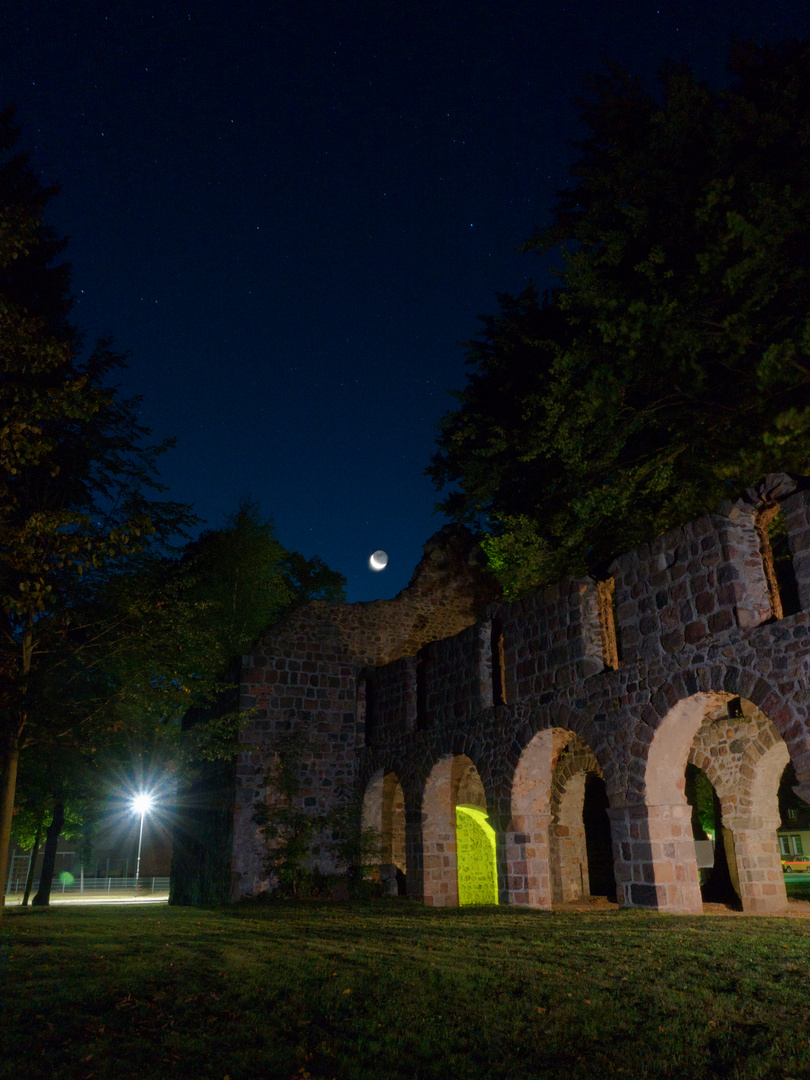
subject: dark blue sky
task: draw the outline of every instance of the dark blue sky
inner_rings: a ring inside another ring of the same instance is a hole
[[[162,469],[172,498],[191,502],[213,528],[249,493],[275,521],[282,544],[323,559],[347,576],[350,600],[392,596],[407,583],[428,536],[443,524],[425,468],[433,448],[436,423],[464,382],[463,341],[475,335],[477,315],[495,310],[495,292],[521,290],[531,276],[545,285],[544,266],[516,249],[546,218],[575,153],[569,142],[582,134],[573,102],[587,73],[613,58],[650,84],[665,57],[689,61],[699,76],[718,83],[732,35],[768,42],[810,34],[810,4],[756,0],[530,2],[526,0],[290,0],[36,1],[0,15],[0,104],[16,103],[23,141],[44,181],[62,184],[49,219],[70,240],[77,322],[90,339],[108,330],[133,357],[123,387],[143,397],[142,422],[179,441]],[[378,547],[390,552],[389,568],[378,575],[367,570],[368,555]]]

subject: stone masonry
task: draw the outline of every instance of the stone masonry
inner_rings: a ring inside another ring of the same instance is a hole
[[[438,906],[458,903],[455,806],[481,807],[495,831],[499,902],[543,907],[589,894],[589,860],[595,858],[587,808],[590,789],[603,791],[609,824],[609,858],[620,904],[680,913],[701,912],[702,903],[684,775],[688,762],[703,770],[715,788],[722,811],[722,842],[745,911],[778,912],[787,903],[775,832],[778,825],[777,788],[786,763],[793,762],[800,796],[810,802],[810,730],[808,723],[810,660],[810,490],[783,474],[772,474],[740,499],[616,559],[602,583],[589,578],[559,583],[519,602],[499,603],[479,553],[463,530],[448,527],[431,540],[409,587],[393,600],[349,605],[311,604],[263,635],[242,668],[242,706],[249,715],[236,768],[232,898],[255,895],[273,886],[262,870],[262,843],[253,818],[256,804],[268,797],[266,779],[278,737],[296,729],[306,733],[309,748],[302,772],[302,804],[323,811],[362,798],[364,820],[384,831],[383,875],[404,870],[408,894]],[[783,617],[764,524],[782,507],[799,597],[799,610]]]

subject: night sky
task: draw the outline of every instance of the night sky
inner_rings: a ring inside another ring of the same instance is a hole
[[[48,219],[70,242],[76,322],[90,340],[107,331],[132,355],[123,390],[143,397],[141,418],[158,436],[177,435],[177,448],[163,461],[170,497],[190,503],[215,528],[245,495],[257,500],[286,547],[320,557],[347,576],[350,601],[392,596],[408,582],[426,539],[444,523],[424,469],[434,448],[436,422],[454,404],[447,391],[464,385],[464,341],[475,335],[478,315],[496,310],[495,293],[551,284],[546,265],[516,249],[547,217],[583,134],[573,102],[587,74],[614,59],[651,86],[665,57],[688,61],[699,76],[718,85],[732,36],[766,43],[810,35],[808,0],[601,1],[458,0],[196,0],[100,2],[93,0],[33,0],[8,4],[0,20],[0,105],[16,103],[22,141],[43,181],[62,185]],[[368,570],[368,556],[382,547],[391,559],[381,574]]]

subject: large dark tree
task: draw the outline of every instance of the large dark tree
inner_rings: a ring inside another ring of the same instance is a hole
[[[62,246],[42,221],[43,209],[54,190],[41,188],[24,155],[12,153],[16,137],[10,112],[0,115],[0,772],[3,776],[0,809],[0,881],[4,881],[20,750],[90,728],[99,718],[103,691],[97,682],[98,663],[83,662],[116,640],[116,625],[92,598],[106,588],[106,581],[148,550],[161,546],[193,519],[188,507],[160,500],[155,462],[168,444],[149,445],[149,432],[136,423],[137,402],[122,399],[112,381],[123,360],[106,341],[85,355],[78,332],[69,322],[68,270],[52,263]],[[95,683],[91,706],[80,705],[80,694],[53,699],[53,687],[73,685]]]
[[[318,559],[287,551],[277,538],[272,520],[264,518],[255,503],[245,500],[219,530],[208,530],[186,546],[179,558],[146,557],[132,571],[111,577],[98,602],[106,610],[115,611],[126,632],[120,634],[115,648],[102,655],[100,667],[104,688],[115,688],[115,696],[105,707],[105,716],[116,716],[121,730],[143,731],[152,739],[155,726],[168,744],[176,740],[183,717],[192,708],[204,710],[230,688],[233,660],[248,651],[260,632],[311,599],[345,600],[345,578]],[[189,755],[203,750],[202,741],[217,734],[213,727],[195,734],[196,747],[188,746]],[[223,740],[217,737],[205,753],[215,755]]]
[[[188,548],[178,568],[183,595],[188,608],[184,634],[204,648],[209,672],[217,675],[216,694],[202,699],[199,693],[200,662],[193,663],[183,683],[198,692],[183,722],[183,756],[186,766],[174,833],[171,902],[177,904],[206,904],[229,900],[231,889],[230,863],[235,782],[234,739],[239,711],[238,679],[240,655],[249,651],[261,631],[296,607],[316,599],[344,601],[345,580],[316,557],[309,560],[297,553],[285,551],[276,538],[271,522],[261,517],[254,503],[243,503],[222,530],[206,533]]]
[[[442,505],[457,519],[482,522],[491,559],[512,595],[567,573],[577,574],[708,509],[770,471],[810,472],[810,43],[789,43],[777,48],[741,47],[730,56],[731,85],[721,92],[710,90],[684,68],[670,67],[662,72],[660,97],[651,96],[619,70],[593,82],[583,110],[590,132],[572,169],[572,185],[558,197],[552,223],[529,240],[526,248],[544,253],[559,246],[564,260],[559,287],[541,301],[531,289],[518,298],[500,297],[501,313],[484,320],[483,333],[469,346],[470,375],[458,409],[445,418],[430,472],[438,486],[457,484]]]
[[[246,650],[260,631],[296,605],[316,597],[343,599],[344,580],[319,560],[286,551],[253,504],[243,504],[222,529],[207,532],[179,553],[169,546],[195,519],[187,506],[163,501],[155,465],[170,441],[150,446],[149,431],[136,423],[138,400],[123,400],[112,380],[124,361],[105,340],[87,355],[70,317],[69,271],[58,259],[64,245],[43,222],[43,211],[56,190],[41,188],[25,156],[12,152],[17,138],[10,111],[0,115],[0,777],[0,881],[4,882],[20,752],[36,756],[37,771],[44,774],[40,795],[54,810],[45,853],[54,853],[66,798],[81,802],[82,780],[104,761],[118,760],[136,746],[176,765],[183,758],[226,756],[232,746],[233,720],[217,711],[209,724],[182,739],[180,722],[189,709],[220,700],[232,657]]]

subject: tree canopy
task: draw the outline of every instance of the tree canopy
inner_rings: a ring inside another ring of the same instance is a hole
[[[313,599],[345,600],[345,579],[316,557],[311,559],[285,549],[276,536],[272,520],[263,517],[256,503],[245,499],[220,529],[207,530],[185,546],[179,558],[145,557],[134,571],[112,577],[100,601],[107,609],[117,611],[131,629],[103,665],[106,680],[119,692],[114,707],[123,726],[139,729],[138,717],[153,717],[153,723],[174,724],[174,735],[189,708],[205,708],[230,686],[232,661],[248,651],[262,630],[280,620],[293,609]]]
[[[136,422],[138,401],[122,399],[112,380],[125,359],[105,340],[85,354],[79,333],[70,322],[69,268],[54,261],[65,246],[43,222],[43,211],[55,189],[42,188],[23,154],[13,153],[17,135],[10,110],[0,114],[0,677],[0,770],[4,782],[0,810],[0,880],[4,875],[20,748],[38,742],[52,742],[60,731],[86,724],[97,716],[98,694],[86,695],[54,695],[53,688],[97,681],[97,666],[86,661],[116,634],[117,627],[106,614],[99,624],[87,619],[103,610],[91,601],[105,586],[110,573],[120,572],[145,550],[158,548],[195,520],[189,507],[158,498],[163,490],[156,473],[157,459],[170,443],[149,444],[149,432]]]
[[[582,110],[590,134],[580,145],[570,187],[559,195],[550,224],[527,241],[526,250],[563,255],[558,286],[541,299],[532,286],[519,296],[499,296],[500,313],[485,318],[480,336],[468,345],[469,376],[456,410],[445,416],[429,473],[439,487],[455,485],[441,505],[452,517],[482,526],[485,546],[510,595],[605,564],[611,557],[713,507],[770,471],[810,472],[810,43],[791,42],[776,48],[740,46],[730,56],[731,84],[713,91],[682,66],[663,70],[659,97],[616,68],[591,83]]]
[[[156,466],[171,440],[155,444],[137,420],[139,401],[123,399],[114,380],[125,359],[105,340],[88,352],[70,318],[69,267],[57,261],[64,247],[42,218],[55,189],[40,186],[25,155],[13,152],[17,136],[10,110],[0,114],[0,778],[0,882],[4,880],[20,753],[37,756],[24,770],[37,805],[62,807],[82,774],[97,767],[100,755],[120,755],[126,740],[158,748],[176,737],[187,708],[216,698],[233,655],[244,652],[258,632],[299,603],[318,596],[342,600],[344,581],[320,561],[285,551],[254,505],[244,504],[222,529],[209,531],[180,551],[176,544],[197,520],[190,507],[164,499]],[[48,790],[33,792],[35,775]]]

